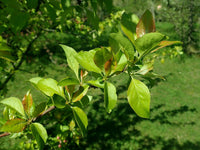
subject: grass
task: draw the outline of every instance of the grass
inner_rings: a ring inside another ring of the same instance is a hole
[[[150,119],[143,119],[136,116],[134,112],[127,103],[125,88],[123,85],[127,83],[127,77],[123,74],[113,80],[113,83],[118,86],[117,90],[119,97],[118,104],[111,114],[107,114],[103,106],[103,96],[100,90],[93,89],[89,92],[94,95],[94,103],[87,109],[89,121],[88,131],[88,135],[80,144],[80,149],[86,149],[88,150],[93,149],[97,150],[106,149],[114,149],[145,150],[176,149],[193,150],[200,149],[200,92],[200,83],[199,85],[200,77],[200,66],[199,57],[185,57],[182,60],[178,59],[167,59],[164,64],[157,62],[155,64],[155,72],[165,76],[166,80],[159,83],[151,89],[151,115]],[[44,100],[44,97],[27,83],[27,80],[38,75],[36,74],[17,72],[14,81],[8,84],[9,89],[7,97],[14,96],[22,98],[26,91],[31,88],[34,94],[34,99],[39,103],[40,100]],[[65,70],[65,66],[60,65],[56,66],[53,64],[44,65],[46,73],[45,77],[50,77],[59,80],[65,77],[67,73]],[[15,149],[16,142],[7,138],[0,138],[0,149]],[[31,68],[38,67],[36,62],[36,66],[30,64],[23,67],[31,72]]]

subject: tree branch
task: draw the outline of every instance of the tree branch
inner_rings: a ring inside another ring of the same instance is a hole
[[[52,106],[50,107],[42,113],[37,117],[32,120],[34,121],[38,118],[42,116],[43,116],[51,111],[57,107],[54,106]],[[0,138],[3,137],[10,135],[10,133],[6,132],[1,134],[0,133]]]
[[[13,69],[9,74],[8,76],[0,86],[0,90],[2,90],[13,76],[14,75],[16,70],[18,70],[24,61],[27,54],[31,49],[33,43],[37,40],[40,35],[40,33],[37,35],[36,36],[28,45],[25,51],[22,55],[22,56],[17,64],[18,65],[13,65]]]

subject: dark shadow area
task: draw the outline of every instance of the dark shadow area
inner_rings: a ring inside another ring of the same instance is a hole
[[[88,133],[86,140],[80,145],[80,149],[93,149],[98,150],[105,149],[103,150],[118,149],[128,149],[123,147],[124,143],[129,142],[129,146],[133,142],[137,143],[138,147],[130,147],[130,149],[143,150],[153,150],[158,144],[162,150],[172,150],[170,149],[177,150],[195,150],[200,149],[200,143],[194,143],[190,141],[187,141],[181,144],[179,142],[176,138],[167,140],[163,136],[159,135],[155,137],[151,137],[148,135],[146,135],[136,128],[136,125],[147,120],[137,116],[134,112],[130,107],[126,100],[119,100],[119,105],[115,108],[111,114],[107,114],[104,109],[102,101],[98,101],[92,104],[94,105],[89,110],[88,116],[89,120]],[[176,123],[170,122],[167,118],[188,112],[197,112],[197,110],[193,108],[189,108],[188,106],[184,105],[179,108],[165,111],[151,119],[150,118],[150,122],[154,122],[158,121],[162,124],[168,124],[175,127],[184,124],[184,122]],[[151,111],[162,109],[165,105],[163,103],[152,108]],[[196,122],[189,122],[185,124],[188,124],[192,125]],[[100,96],[103,98],[103,95]],[[133,139],[134,136],[134,141]]]

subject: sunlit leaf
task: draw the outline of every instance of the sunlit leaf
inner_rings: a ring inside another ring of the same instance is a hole
[[[148,10],[147,9],[140,19],[137,25],[136,29],[137,37],[141,37],[146,34],[151,32],[155,32],[156,28],[155,27],[155,23],[152,13]]]
[[[16,111],[24,117],[25,117],[24,109],[22,103],[18,98],[14,97],[9,97],[11,98],[7,98],[1,101],[0,102],[0,103],[5,105],[9,107],[10,108],[11,108]]]
[[[74,49],[65,45],[60,45],[63,49],[65,52],[65,53],[69,67],[75,72],[77,78],[79,78],[79,73],[78,72],[79,68],[79,64],[75,57],[75,56],[77,53]]]
[[[162,41],[157,45],[159,46],[150,53],[152,53],[164,47],[176,44],[182,44],[182,42],[178,41]]]
[[[82,99],[82,97],[86,95],[89,87],[88,85],[84,85],[82,86],[79,87],[81,88],[77,89],[79,90],[75,92],[72,99],[72,102],[74,102],[78,101]]]
[[[101,73],[101,69],[96,66],[96,63],[95,65],[93,58],[94,60],[94,56],[96,52],[96,50],[92,50],[88,51],[82,51],[77,54],[79,55],[76,55],[76,58],[78,62],[79,62],[81,66],[85,68],[86,70],[98,73]]]
[[[86,115],[83,110],[78,107],[72,107],[73,112],[75,120],[79,127],[83,136],[87,135],[86,134],[86,130],[88,125],[88,120]]]
[[[23,131],[23,130],[25,127],[27,123],[26,120],[17,118],[17,119],[8,120],[0,129],[1,132],[8,132],[15,133]]]
[[[107,112],[110,113],[115,106],[117,102],[117,97],[116,90],[115,86],[111,83],[106,81],[104,84],[104,101]]]
[[[44,142],[45,144],[48,137],[46,129],[44,128],[42,124],[38,123],[32,123],[31,126],[32,133],[36,140],[38,145],[39,149],[42,150],[44,146]]]
[[[150,94],[149,90],[145,84],[140,81],[136,79],[132,79],[128,89],[127,94],[128,101],[131,107],[136,113],[139,116],[143,118],[149,118],[150,114]]]
[[[57,94],[64,97],[64,91],[62,87],[57,85],[57,81],[51,78],[46,78],[48,79],[43,79],[39,80],[38,84],[37,82],[37,87],[45,94],[48,96],[54,96],[52,95]]]
[[[160,33],[150,33],[146,34],[143,36],[139,38],[135,41],[136,50],[139,52],[140,56],[142,56],[149,53],[154,48],[159,45],[162,40],[166,39],[166,36]]]

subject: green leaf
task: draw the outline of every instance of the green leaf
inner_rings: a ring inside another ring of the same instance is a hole
[[[0,58],[8,61],[13,62],[15,61],[15,59],[12,55],[10,51],[4,51],[0,50]]]
[[[94,61],[97,66],[102,70],[104,69],[104,66],[106,62],[112,58],[112,53],[106,48],[99,48],[96,52],[94,56]]]
[[[66,102],[66,98],[65,100],[62,96],[55,94],[53,96],[53,100],[54,104],[56,107],[61,109],[65,107]]]
[[[36,9],[38,5],[38,0],[26,0],[27,2],[27,7],[30,9]]]
[[[22,103],[18,98],[14,97],[9,97],[11,98],[7,98],[1,101],[0,102],[0,103],[5,105],[11,108],[16,111],[24,117],[25,117],[24,109]]]
[[[78,80],[73,78],[68,77],[58,82],[58,85],[61,86],[75,85],[79,85],[80,84]]]
[[[86,130],[88,125],[88,120],[86,115],[83,110],[78,107],[72,107],[73,112],[75,120],[79,127],[83,136],[87,135],[86,134]]]
[[[145,84],[140,81],[136,79],[132,79],[127,92],[127,96],[129,104],[134,111],[135,111],[137,115],[143,118],[149,118],[150,114],[150,94],[149,90]]]
[[[146,34],[143,36],[139,38],[135,41],[136,50],[139,52],[141,58],[144,55],[148,54],[154,48],[159,45],[162,40],[166,39],[166,36],[160,33],[149,33],[147,34]]]
[[[33,105],[33,101],[32,96],[29,90],[26,95],[24,97],[22,101],[22,102],[24,109],[28,116],[30,115],[30,112]]]
[[[44,78],[38,77],[34,77],[36,78],[32,78],[28,81],[31,82],[36,88],[38,83],[41,79],[42,79]]]
[[[77,89],[79,90],[75,92],[72,99],[72,102],[74,102],[78,101],[82,99],[82,97],[86,95],[89,87],[88,85],[84,85],[82,86],[79,87],[81,88]]]
[[[23,130],[25,127],[27,123],[26,120],[17,118],[17,119],[8,120],[0,129],[1,132],[8,132],[15,133],[23,131]]]
[[[77,56],[77,52],[72,48],[64,45],[60,45],[63,49],[65,51],[66,59],[67,57],[67,62],[69,66],[75,73],[78,79],[79,79],[79,71],[78,73],[79,68],[79,64],[76,59],[75,56],[76,54]]]
[[[65,97],[64,95],[64,91],[62,87],[57,85],[57,81],[51,78],[46,78],[48,79],[43,79],[39,80],[38,84],[37,82],[37,87],[45,94],[48,96],[54,96],[52,95],[57,94],[63,97]]]
[[[103,89],[104,88],[104,84],[101,82],[104,80],[100,79],[96,79],[98,80],[91,80],[86,83],[88,83],[96,87],[102,88]]]
[[[34,109],[31,113],[31,116],[36,117],[45,110],[46,106],[46,102],[43,102],[34,107]]]
[[[8,61],[14,62],[15,60],[15,59],[12,55],[12,53],[13,49],[9,47],[6,43],[2,38],[0,35],[0,58],[4,59]]]
[[[98,29],[99,22],[99,18],[94,11],[90,11],[89,9],[86,9],[87,21],[89,25],[96,29]]]
[[[122,54],[116,66],[113,68],[111,73],[118,72],[124,71],[123,70],[125,67],[127,63],[127,59],[125,55],[123,54]]]
[[[12,28],[11,28],[14,33],[20,32],[27,23],[29,19],[29,14],[24,12],[14,11],[13,11],[10,18],[10,23]]]
[[[155,27],[155,22],[151,12],[148,10],[145,11],[145,12],[140,19],[140,20],[137,25],[136,29],[137,37],[141,37],[147,33],[154,32],[155,32],[156,28]]]
[[[110,35],[110,42],[111,48],[116,54],[120,49],[125,54],[128,60],[132,62],[134,59],[134,48],[131,42],[125,37],[122,34],[118,33],[113,33],[111,34]]]
[[[101,69],[98,68],[94,62],[94,56],[96,52],[96,50],[92,50],[88,51],[82,51],[77,54],[79,55],[76,55],[76,58],[77,60],[83,68],[87,69],[86,70],[98,73],[101,73]]]
[[[38,123],[32,123],[31,126],[32,133],[36,140],[39,148],[41,150],[44,148],[44,142],[45,144],[48,137],[46,129],[44,128],[42,124]]]
[[[156,49],[152,50],[151,53],[152,53],[164,47],[177,44],[182,44],[182,42],[178,41],[161,41]]]
[[[139,18],[136,18],[138,17],[134,15],[134,16],[132,14],[128,14],[124,13],[122,16],[121,24],[121,28],[124,34],[128,37],[130,41],[134,44],[135,38],[134,38],[136,35],[136,25],[139,20]],[[136,20],[133,21],[132,17],[134,17],[134,19]]]
[[[109,82],[106,81],[104,84],[104,101],[107,112],[110,113],[115,106],[117,102],[117,98],[116,89],[114,85]]]
[[[6,107],[4,107],[3,113],[3,117],[5,120],[9,120],[9,109],[6,105]]]

